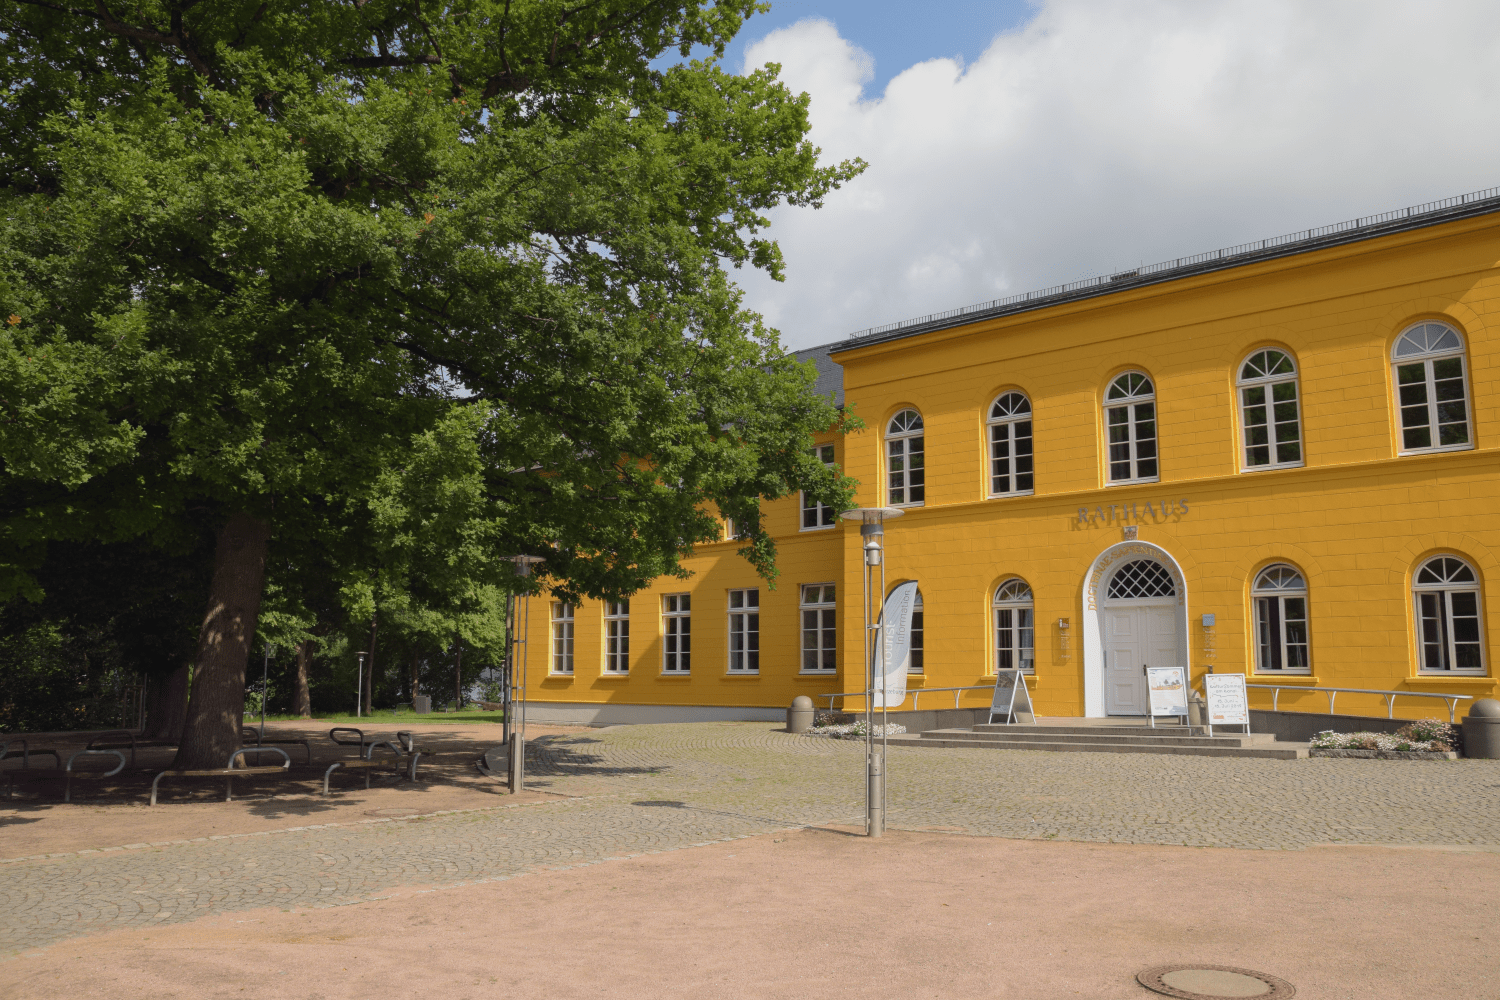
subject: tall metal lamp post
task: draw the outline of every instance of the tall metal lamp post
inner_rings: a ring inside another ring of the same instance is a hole
[[[265,648],[265,657],[263,663],[263,677],[260,695],[261,706],[260,733],[257,741],[258,745],[264,738],[264,731],[266,711],[266,704],[268,693],[268,669],[269,661],[274,654],[274,646],[268,643]]]
[[[524,768],[526,711],[527,703],[527,644],[529,637],[529,602],[530,594],[529,586],[520,599],[516,617],[519,628],[513,627],[510,637],[510,677],[505,708],[505,720],[509,721],[516,704],[514,668],[516,648],[519,644],[521,665],[519,726],[510,729],[508,750],[510,793],[518,793],[524,789]],[[526,555],[516,555],[508,558],[514,563],[517,577],[524,579],[530,578],[533,565],[546,561],[541,557]]]
[[[356,653],[358,660],[356,717],[360,717],[362,714],[364,671],[365,659],[369,652],[365,651],[361,651]]]
[[[904,512],[897,507],[853,508],[840,514],[843,519],[861,521],[860,533],[863,540],[863,645],[866,677],[865,696],[867,723],[867,792],[866,831],[868,837],[881,837],[885,823],[885,777],[886,743],[883,725],[880,751],[876,752],[874,713],[876,651],[883,649],[883,621],[878,605],[872,622],[871,603],[873,577],[878,568],[879,577],[878,602],[884,602],[885,576],[883,554],[884,521],[902,516]],[[886,713],[886,699],[882,696],[882,720]],[[881,688],[883,693],[884,681],[882,673]]]

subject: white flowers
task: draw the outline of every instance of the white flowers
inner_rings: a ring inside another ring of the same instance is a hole
[[[1315,735],[1311,742],[1312,748],[1327,749],[1376,750],[1391,751],[1448,751],[1451,746],[1438,740],[1422,741],[1395,734],[1369,732],[1341,733],[1325,731]]]
[[[844,739],[857,739],[866,737],[868,730],[865,720],[861,720],[850,724],[817,726],[808,730],[806,735]],[[874,736],[903,734],[907,732],[905,725],[893,723],[883,726],[879,725],[873,726]]]

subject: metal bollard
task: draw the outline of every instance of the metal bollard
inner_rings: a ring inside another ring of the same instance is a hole
[[[868,837],[882,837],[885,823],[885,771],[883,754],[875,753],[869,757],[868,790],[870,807]]]
[[[512,794],[520,792],[524,789],[524,753],[525,741],[518,732],[512,732],[510,739],[508,767],[509,765],[509,787]]]

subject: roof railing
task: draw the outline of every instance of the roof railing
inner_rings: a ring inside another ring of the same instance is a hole
[[[1111,286],[1122,282],[1275,249],[1316,241],[1329,236],[1375,229],[1389,223],[1438,214],[1457,208],[1464,208],[1488,201],[1500,201],[1500,186],[1484,190],[1324,226],[1099,276],[947,310],[869,328],[848,335],[847,340],[859,340],[905,329],[923,326],[960,316],[1004,309],[1008,307],[1040,302],[1087,289]]]

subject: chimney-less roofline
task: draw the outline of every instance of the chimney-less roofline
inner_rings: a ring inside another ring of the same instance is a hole
[[[846,339],[826,346],[832,353],[1050,306],[1276,258],[1316,250],[1484,214],[1500,210],[1500,186],[1481,191],[1298,232],[1069,283],[865,329],[849,335]]]

